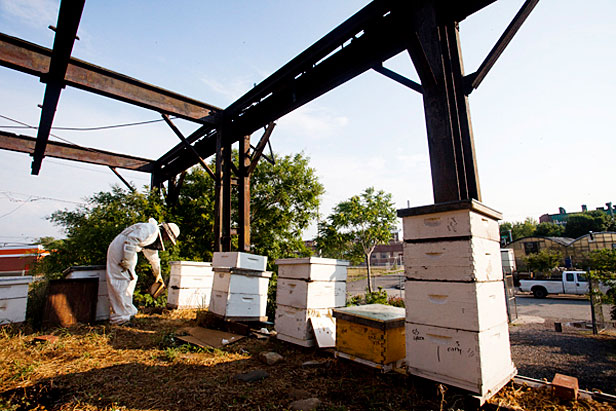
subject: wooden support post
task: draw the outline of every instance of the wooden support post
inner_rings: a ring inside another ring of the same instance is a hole
[[[250,252],[250,247],[251,243],[250,236],[250,175],[248,172],[251,164],[250,153],[250,136],[246,134],[240,144],[239,155],[239,208],[238,212],[239,216],[238,232],[239,236],[238,241],[238,247],[239,251]]]
[[[230,139],[226,138],[222,148],[222,155],[223,159],[222,164],[222,172],[223,174],[222,187],[222,251],[231,251],[231,170],[230,164],[232,160],[232,149]]]
[[[222,244],[222,207],[223,201],[222,197],[223,193],[222,185],[223,177],[223,169],[222,165],[223,161],[223,148],[222,143],[223,133],[220,128],[216,134],[216,150],[215,189],[214,234],[214,246],[213,248],[215,252],[223,251]]]
[[[422,82],[434,197],[435,203],[472,199],[481,200],[470,117],[468,107],[468,100],[465,94],[463,66],[459,45],[459,36],[457,24],[438,3],[426,3],[414,13],[410,13],[412,20],[412,31],[409,35],[409,53],[415,65]]]

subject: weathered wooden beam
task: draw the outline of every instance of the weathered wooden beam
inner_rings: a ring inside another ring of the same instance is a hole
[[[467,95],[471,93],[473,89],[477,89],[490,70],[526,20],[540,0],[527,0],[522,6],[489,53],[481,64],[477,71],[465,77],[466,89],[465,91]]]
[[[64,79],[65,84],[70,86],[159,112],[168,114],[198,123],[209,124],[217,124],[218,114],[223,110],[214,106],[144,82],[128,76],[74,58],[70,58]],[[0,33],[0,65],[43,78],[49,71],[52,50],[5,34]]]
[[[151,173],[154,168],[155,161],[148,159],[105,151],[92,148],[80,147],[64,143],[48,141],[45,156],[88,163],[136,171]],[[0,131],[0,149],[32,154],[34,150],[36,138]]]
[[[238,226],[238,247],[239,251],[250,252],[251,248],[251,235],[250,226],[251,222],[250,193],[250,174],[248,171],[251,165],[250,150],[250,136],[246,135],[240,142],[239,155],[239,186],[238,213],[239,217]]]
[[[120,179],[131,192],[135,192],[135,188],[117,171],[115,167],[109,166],[109,167],[114,174]]]
[[[252,158],[248,167],[246,171],[248,175],[252,174],[257,165],[270,138],[276,123],[272,122],[268,124],[264,133],[256,147],[253,153]]]
[[[216,177],[214,173],[201,157],[199,155],[195,149],[188,141],[181,132],[175,125],[171,120],[168,115],[162,114],[163,119],[172,130],[178,136],[185,146],[187,148],[192,152],[199,163],[211,177],[215,179]]]
[[[62,89],[64,88],[64,79],[82,15],[85,0],[63,0],[60,5],[56,31],[48,73],[40,79],[47,83],[44,96],[41,115],[37,135],[37,139],[33,155],[32,174],[38,175],[40,170],[50,132]]]

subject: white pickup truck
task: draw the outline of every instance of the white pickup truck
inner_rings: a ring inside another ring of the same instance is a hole
[[[532,292],[535,298],[544,298],[549,294],[568,294],[583,295],[588,293],[589,287],[588,277],[586,271],[564,271],[561,278],[537,280],[520,280],[520,290],[526,292]],[[600,290],[604,292],[608,289],[600,284]]]

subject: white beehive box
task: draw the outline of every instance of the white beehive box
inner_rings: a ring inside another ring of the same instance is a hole
[[[110,313],[110,305],[108,295],[108,289],[106,273],[106,267],[101,265],[97,265],[95,266],[75,266],[67,268],[64,272],[66,279],[97,278],[98,280],[98,288],[95,321],[101,321],[109,319]]]
[[[501,281],[503,277],[500,255],[500,246],[498,242],[477,237],[474,237],[468,240],[410,243],[404,243],[405,274],[408,279],[423,280],[458,281]]]
[[[296,338],[294,337],[279,333],[278,333],[276,337],[281,340],[284,341],[297,345],[305,347],[314,347],[316,344],[316,340],[315,338],[307,339]]]
[[[275,261],[278,266],[278,278],[284,278],[299,279],[317,281],[346,281],[347,275],[347,268],[350,262],[342,260],[314,257],[306,258],[280,259]]]
[[[482,331],[507,322],[506,303],[503,282],[474,282],[470,283],[450,282],[416,281],[408,280],[405,285],[406,321],[420,324],[461,329],[469,331]]]
[[[267,299],[267,295],[229,293],[220,291],[213,290],[210,302],[209,311],[219,315],[227,317],[246,318],[261,318],[266,316]]]
[[[212,276],[212,263],[208,262],[186,261],[169,261],[170,269],[170,277],[184,277],[188,278],[195,277],[203,277]]]
[[[212,265],[215,267],[238,268],[259,271],[266,271],[267,257],[240,252],[215,252],[213,255],[213,260]]]
[[[299,308],[287,306],[281,304],[277,304],[275,316],[275,326],[276,332],[295,338],[305,340],[314,339],[314,334],[309,319],[314,318],[326,317],[334,320],[332,314],[332,309],[313,309]]]
[[[260,275],[244,275],[231,271],[220,271],[216,268],[214,272],[213,290],[223,292],[242,294],[250,294],[267,295],[268,291],[269,281],[272,274],[271,272],[260,272]]]
[[[500,325],[479,333],[457,329],[429,326],[406,322],[406,360],[408,371],[412,374],[461,388],[478,394],[485,398],[494,394],[514,376],[516,371],[511,359],[508,326],[506,322]]]
[[[430,239],[472,236],[488,239],[495,241],[500,241],[498,221],[495,219],[471,210],[455,210],[431,214],[406,217],[403,218],[403,231],[405,240]]]
[[[0,324],[25,322],[27,305],[29,284],[32,280],[32,276],[21,276],[17,277],[0,277]]]
[[[333,282],[317,281],[309,282],[302,280],[279,278],[277,285],[277,294],[276,303],[299,308],[328,308],[345,306],[346,301],[346,282],[341,281]]]
[[[168,297],[167,306],[171,308],[200,308],[202,309],[208,307],[210,303],[210,298],[212,290],[211,288],[178,288],[170,287],[168,290]]]

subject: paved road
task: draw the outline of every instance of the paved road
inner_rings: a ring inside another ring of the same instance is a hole
[[[579,296],[549,296],[544,299],[537,299],[528,294],[521,294],[516,297],[518,316],[532,316],[559,320],[564,322],[569,321],[591,321],[591,316],[590,305],[586,298]],[[399,285],[404,283],[404,275],[388,275],[384,276],[375,277],[375,288],[380,286],[387,291],[389,296],[397,296],[404,297],[404,290],[397,289]],[[359,280],[347,283],[347,294],[351,296],[365,293],[367,285],[366,278]],[[609,307],[604,305],[604,315],[606,320],[609,320]]]

